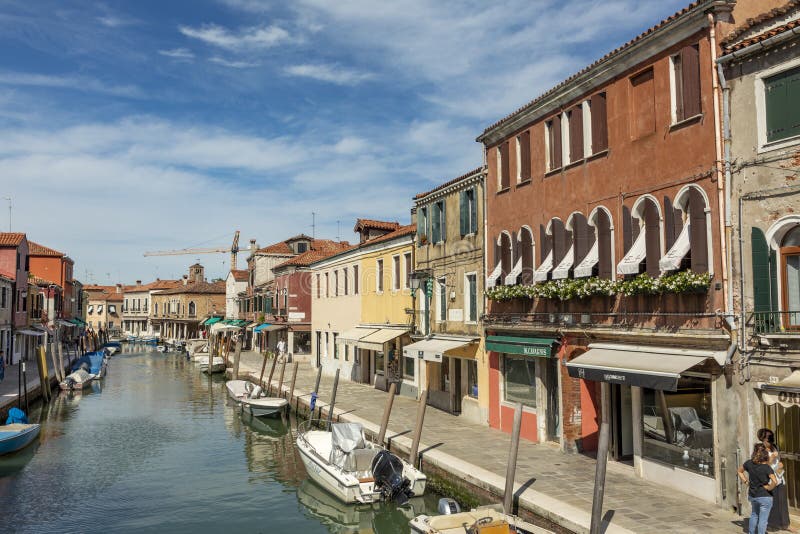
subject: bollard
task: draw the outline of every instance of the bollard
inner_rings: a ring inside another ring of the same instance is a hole
[[[277,391],[276,396],[283,397],[282,389],[287,359],[288,358],[284,357],[282,363],[277,386]]]
[[[506,475],[506,480],[504,496],[504,512],[507,514],[513,514],[513,507],[514,485],[516,467],[520,434],[522,414],[522,404],[518,402],[515,408],[512,431]]]
[[[294,394],[295,385],[299,363],[300,362],[295,362],[294,364],[292,376],[290,389],[288,399],[290,405]]]
[[[417,420],[408,461],[416,468],[418,464],[418,453],[424,419],[427,402],[428,393],[427,389],[422,391],[419,402],[417,416]]]
[[[396,390],[396,382],[392,382],[390,386],[387,400],[384,411],[379,433],[377,439],[378,446],[383,446],[385,436],[393,404],[393,402]]]
[[[331,402],[328,408],[328,415],[326,427],[327,430],[330,431],[332,422],[334,408],[338,386],[339,375],[340,369],[337,368],[336,373],[334,379]]]

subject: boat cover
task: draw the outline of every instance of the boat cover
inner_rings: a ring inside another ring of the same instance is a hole
[[[358,423],[333,423],[331,434],[332,443],[330,459],[330,463],[339,467],[344,467],[350,453],[356,449],[360,449],[365,447],[365,441],[362,424]]]
[[[80,369],[83,363],[87,364],[90,373],[95,374],[99,374],[105,362],[105,353],[102,351],[98,351],[94,352],[88,352],[74,362],[72,366],[73,371]]]
[[[70,378],[74,380],[77,384],[82,384],[87,381],[92,379],[92,375],[87,372],[83,369],[79,369],[66,377],[66,378]]]
[[[8,417],[5,424],[9,425],[17,423],[22,424],[28,424],[28,420],[26,415],[23,411],[16,407],[12,407],[8,413]]]

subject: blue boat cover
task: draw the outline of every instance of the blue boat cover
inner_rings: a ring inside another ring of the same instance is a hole
[[[78,370],[85,362],[89,368],[88,371],[93,374],[98,374],[102,367],[105,356],[104,351],[98,351],[94,352],[88,352],[74,362],[71,367],[72,371]]]
[[[25,413],[18,408],[14,407],[9,410],[7,419],[5,424],[7,425],[16,423],[23,424],[28,424],[28,419]]]

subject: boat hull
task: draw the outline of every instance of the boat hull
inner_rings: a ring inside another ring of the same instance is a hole
[[[0,426],[0,455],[10,454],[24,448],[30,444],[38,437],[40,430],[40,424],[12,424],[10,425]]]
[[[298,439],[298,447],[301,459],[305,467],[310,479],[343,502],[348,504],[353,503],[368,503],[377,502],[381,499],[379,492],[372,492],[366,495],[362,494],[358,484],[352,485],[345,485],[339,479],[328,467],[320,463],[312,450]]]

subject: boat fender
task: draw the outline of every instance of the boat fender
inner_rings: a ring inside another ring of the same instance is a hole
[[[315,409],[317,397],[317,393],[316,392],[312,392],[311,396],[310,405],[310,412],[314,413],[313,412]]]

